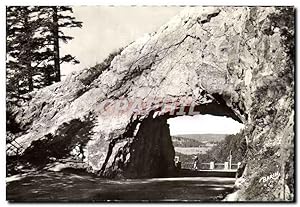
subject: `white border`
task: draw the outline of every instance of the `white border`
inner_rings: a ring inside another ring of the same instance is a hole
[[[57,0],[21,0],[18,1],[14,0],[2,0],[3,5],[50,5],[48,4],[55,5],[206,5],[210,6],[214,5],[218,6],[219,5],[255,5],[253,6],[262,5],[268,6],[275,5],[295,5],[297,0],[287,0],[283,1],[275,0],[265,0],[261,1],[257,0],[239,1],[233,0],[218,0],[210,1],[188,0],[163,0],[165,1],[157,0],[95,0],[63,0],[65,1]]]
[[[0,59],[1,66],[0,75],[0,93],[1,97],[0,101],[1,109],[0,113],[4,116],[0,120],[0,130],[1,136],[0,140],[1,148],[1,172],[0,181],[1,183],[0,206],[6,206],[9,204],[5,201],[6,199],[6,186],[5,181],[6,169],[5,156],[6,158],[5,149],[5,80],[5,24],[5,6],[8,5],[126,5],[128,6],[133,5],[137,5],[141,6],[146,5],[206,5],[210,6],[217,5],[215,6],[224,5],[258,6],[271,6],[275,5],[279,6],[281,5],[290,6],[294,6],[299,9],[300,0],[287,0],[283,1],[275,0],[265,0],[261,1],[255,0],[240,1],[234,0],[219,0],[211,1],[189,0],[145,0],[141,1],[133,0],[99,0],[95,1],[91,0],[63,0],[65,1],[57,0],[18,0],[20,1],[12,0],[2,0],[0,3],[0,26],[1,24],[0,37],[1,44]],[[299,193],[298,185],[295,185],[297,194],[295,198],[298,198]],[[200,205],[198,204],[176,204],[176,206],[191,205]],[[102,205],[109,206],[116,205],[116,204],[103,203]],[[76,206],[84,204],[68,204],[68,206]],[[296,27],[299,28],[299,22],[297,16]],[[122,204],[122,206],[130,206],[134,204]],[[175,205],[171,203],[172,204],[158,204],[159,206],[164,205]],[[299,60],[299,52],[297,54],[296,60]],[[299,82],[299,72],[297,72],[297,79]],[[299,100],[297,100],[297,107],[299,110]],[[297,142],[297,149],[299,149],[299,139]],[[67,204],[57,204],[57,206],[64,206]],[[299,84],[297,84],[297,89],[299,92]],[[299,33],[297,33],[297,39],[299,39]],[[296,180],[300,179],[298,178],[299,173],[298,172]],[[247,206],[251,204],[249,204],[241,204]],[[229,204],[232,205],[240,205],[238,204]],[[299,156],[297,156],[297,160],[299,160]],[[34,205],[30,203],[26,205]],[[46,205],[52,205],[50,204],[43,204]],[[298,121],[297,123],[297,129],[298,127]],[[212,205],[218,205],[217,203]],[[207,205],[205,204],[199,204],[202,205]],[[296,154],[299,155],[299,152]],[[296,45],[296,49],[298,48]]]

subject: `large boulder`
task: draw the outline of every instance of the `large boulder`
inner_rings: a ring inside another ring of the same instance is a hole
[[[184,106],[190,108],[193,103],[196,110],[203,114],[225,115],[234,118],[245,125],[244,135],[247,140],[247,152],[243,161],[246,166],[236,193],[232,197],[237,200],[292,200],[294,195],[294,72],[294,8],[285,7],[194,7],[185,9],[156,32],[144,36],[126,47],[111,60],[105,70],[86,69],[69,76],[63,81],[32,93],[30,100],[16,111],[16,120],[22,132],[18,133],[16,141],[23,147],[21,154],[31,160],[37,160],[42,163],[69,157],[76,148],[83,153],[82,157],[89,169],[103,176],[147,177],[168,176],[174,168],[173,160],[174,152],[166,120],[169,116],[177,116],[171,113],[172,109],[161,111],[163,102],[172,104],[182,100]]]

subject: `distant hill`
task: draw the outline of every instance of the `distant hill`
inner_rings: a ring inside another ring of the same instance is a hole
[[[172,136],[172,140],[174,148],[175,147],[198,147],[204,145],[204,143],[200,141],[193,139],[182,137],[176,136]]]
[[[224,140],[227,135],[228,134],[184,134],[180,135],[175,135],[171,137],[177,137],[191,139],[202,142],[208,141],[206,142],[219,142],[223,140]]]

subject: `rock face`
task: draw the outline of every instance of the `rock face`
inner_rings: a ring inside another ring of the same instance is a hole
[[[24,148],[23,155],[33,160],[38,159],[42,162],[49,162],[46,157],[62,158],[71,157],[70,152],[76,147],[82,150],[84,160],[91,170],[105,176],[145,177],[166,176],[172,171],[174,153],[166,120],[170,116],[173,109],[179,110],[177,106],[172,109],[158,112],[162,107],[161,102],[172,104],[190,98],[196,106],[195,109],[201,113],[229,116],[245,124],[244,135],[247,139],[248,149],[244,161],[246,167],[234,197],[237,200],[294,200],[294,162],[294,66],[293,29],[294,12],[293,8],[255,7],[193,7],[184,10],[156,32],[145,36],[127,46],[121,53],[116,55],[104,71],[97,71],[97,68],[83,70],[70,76],[64,81],[32,93],[30,100],[16,111],[16,120],[22,132],[14,135]],[[184,102],[187,111],[191,106],[190,102]],[[278,177],[269,177],[275,173],[280,173]],[[42,157],[43,149],[47,155]]]

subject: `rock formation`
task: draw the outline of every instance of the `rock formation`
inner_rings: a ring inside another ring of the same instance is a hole
[[[68,76],[66,80],[30,94],[31,99],[15,111],[15,116],[21,132],[13,135],[17,137],[16,141],[23,146],[22,155],[30,160],[46,163],[56,160],[71,157],[71,152],[76,146],[83,151],[84,160],[91,171],[110,177],[144,177],[167,176],[174,168],[173,159],[174,153],[166,120],[172,115],[172,109],[162,111],[162,102],[171,104],[181,100],[192,99],[196,110],[203,114],[226,115],[245,124],[244,135],[247,139],[248,150],[244,160],[246,167],[234,196],[235,200],[292,200],[294,195],[294,144],[294,67],[293,28],[294,8],[254,7],[191,7],[184,10],[156,32],[144,36],[126,47],[112,59],[104,70],[95,68],[86,69]],[[279,177],[268,179],[267,183],[260,179],[274,173],[280,173]],[[191,107],[191,103],[184,103],[187,110]]]

